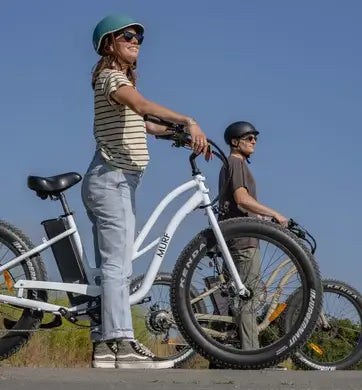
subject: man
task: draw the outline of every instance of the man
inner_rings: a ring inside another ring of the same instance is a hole
[[[225,142],[230,146],[230,154],[228,158],[229,167],[223,166],[220,172],[219,182],[220,204],[220,219],[224,219],[236,217],[259,216],[273,218],[282,225],[286,226],[288,221],[283,215],[257,201],[255,181],[251,172],[248,167],[249,158],[254,151],[259,133],[251,123],[241,121],[230,124],[226,129],[224,135]],[[230,251],[240,276],[245,285],[255,291],[259,285],[260,259],[259,243],[256,238],[245,237],[237,240],[229,246]],[[256,317],[255,300],[251,299],[231,309],[237,323],[242,350],[259,349],[259,344]]]

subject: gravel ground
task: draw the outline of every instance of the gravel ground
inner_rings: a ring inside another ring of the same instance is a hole
[[[280,389],[287,390],[291,389],[306,390],[322,389],[329,390],[362,390],[362,371],[340,371],[332,372],[310,371],[281,371],[265,370],[251,371],[217,370],[184,370],[180,369],[160,370],[128,370],[106,369],[64,369],[42,368],[0,368],[0,390],[18,390],[22,389],[33,390],[66,390],[70,389],[83,390],[97,389],[150,390],[168,389],[173,390],[235,389],[268,390]]]

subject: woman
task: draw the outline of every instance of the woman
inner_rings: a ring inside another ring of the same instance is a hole
[[[163,126],[143,122],[144,114],[150,114],[169,121],[185,125],[192,138],[192,146],[196,153],[206,153],[207,147],[206,137],[194,119],[177,113],[146,99],[135,89],[136,81],[135,70],[140,47],[143,40],[144,27],[127,15],[112,15],[106,17],[98,23],[93,34],[93,42],[95,50],[101,57],[94,70],[92,79],[95,101],[94,134],[97,146],[95,155],[83,180],[82,197],[93,227],[96,266],[101,268],[102,302],[102,327],[94,328],[91,333],[93,343],[93,367],[142,368],[165,368],[174,366],[172,361],[157,361],[151,353],[134,339],[129,298],[129,282],[132,271],[132,256],[135,227],[135,191],[149,160],[145,133],[158,134],[169,131]]]

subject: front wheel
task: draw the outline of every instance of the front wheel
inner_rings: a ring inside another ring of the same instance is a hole
[[[345,283],[337,280],[329,279],[322,280],[323,290],[323,307],[315,329],[310,338],[300,350],[295,353],[292,357],[293,362],[299,367],[304,369],[325,370],[342,370],[349,369],[358,364],[362,357],[362,296],[356,289]],[[301,304],[301,298],[298,290],[290,297],[289,304],[285,312],[284,325],[287,330],[292,324]]]
[[[0,302],[0,360],[8,358],[22,348],[33,334],[34,330],[38,328],[42,320],[43,312],[29,309],[25,309],[19,306],[8,304],[5,300]],[[16,296],[16,291],[13,285],[19,280],[46,280],[46,274],[44,266],[39,255],[35,255],[30,258],[28,258],[0,273],[0,295],[7,295]],[[0,221],[0,266],[6,265],[9,261],[34,247],[30,240],[19,230],[4,221]],[[27,290],[26,298],[36,300],[47,301],[46,292],[37,290]]]
[[[214,233],[211,229],[204,230],[195,237],[181,253],[174,270],[171,299],[174,317],[183,335],[193,349],[218,366],[239,369],[257,369],[277,364],[288,356],[307,339],[314,327],[319,314],[322,302],[322,290],[318,267],[311,254],[296,237],[286,229],[273,223],[252,218],[236,218],[220,222],[219,225],[242,280],[252,294],[250,300],[243,300],[238,295],[229,271],[218,247]],[[302,304],[298,315],[289,331],[285,333],[280,330],[280,316],[286,306],[287,298],[297,290],[301,291]],[[195,308],[202,301],[206,309],[206,313],[199,313]],[[197,296],[191,295],[190,286],[197,288]]]

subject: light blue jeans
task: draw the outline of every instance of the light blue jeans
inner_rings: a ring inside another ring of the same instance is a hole
[[[92,225],[94,243],[96,267],[101,269],[102,302],[101,307],[102,326],[93,327],[91,331],[91,339],[95,341],[119,339],[133,339],[134,337],[129,297],[129,287],[132,270],[132,258],[135,230],[135,192],[140,180],[141,173],[126,173],[121,170],[117,170],[104,161],[101,154],[97,151],[84,177],[82,187],[82,198]]]

